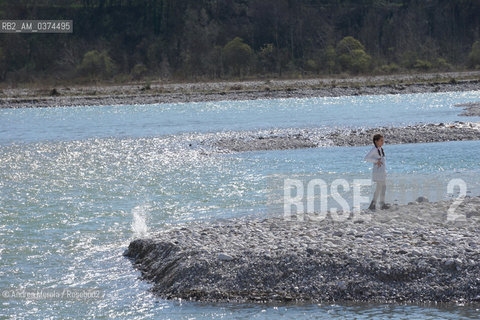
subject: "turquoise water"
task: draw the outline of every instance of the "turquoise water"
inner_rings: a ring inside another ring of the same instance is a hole
[[[273,128],[334,127],[393,125],[400,125],[424,122],[468,121],[472,118],[456,116],[462,110],[453,105],[478,100],[480,95],[478,91],[469,92],[413,94],[408,95],[352,96],[323,98],[212,102],[125,106],[103,106],[100,113],[96,106],[29,109],[9,109],[1,110],[0,144],[14,142],[19,143],[48,140],[67,140],[110,137],[120,138],[125,137],[153,137],[184,132],[215,132],[225,130],[245,130]]]
[[[344,318],[393,318],[447,319],[478,318],[479,311],[476,307],[458,306],[386,305],[285,305],[209,304],[161,300],[148,293],[149,284],[138,279],[139,274],[122,255],[130,240],[147,231],[194,219],[210,219],[254,215],[276,214],[268,199],[279,187],[274,178],[287,176],[318,177],[330,181],[339,177],[351,181],[356,178],[369,177],[371,168],[361,160],[370,147],[335,147],[293,150],[218,154],[188,145],[203,134],[235,130],[250,130],[283,127],[357,127],[425,122],[476,121],[480,119],[459,117],[453,104],[480,100],[480,92],[327,98],[195,103],[143,106],[85,107],[0,110],[0,278],[0,290],[20,288],[100,288],[105,294],[105,298],[89,301],[0,299],[0,318],[117,318],[132,319],[163,318],[181,319],[240,318]],[[452,176],[465,178],[471,194],[480,194],[478,183],[480,141],[396,145],[386,146],[389,174],[396,177],[435,177],[441,189]]]

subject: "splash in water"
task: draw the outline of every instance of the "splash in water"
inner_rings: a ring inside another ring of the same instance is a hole
[[[132,211],[133,220],[132,223],[132,230],[134,233],[135,237],[142,236],[146,236],[148,233],[148,229],[146,221],[146,213],[150,207],[149,205],[141,205],[133,208]]]

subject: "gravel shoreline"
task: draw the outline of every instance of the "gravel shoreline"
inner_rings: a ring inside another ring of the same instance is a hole
[[[102,86],[70,87],[59,87],[47,89],[4,89],[0,91],[0,108],[45,107],[99,105],[127,105],[214,101],[295,98],[323,97],[362,95],[397,94],[435,92],[466,91],[480,90],[480,72],[476,71],[460,72],[406,75],[397,75],[366,77],[356,77],[345,79],[315,79],[248,81],[228,82],[184,83],[161,83]]]
[[[143,278],[153,284],[152,291],[161,298],[224,302],[288,302],[332,302],[345,301],[368,302],[445,302],[480,303],[480,197],[467,197],[456,210],[459,219],[447,222],[447,211],[452,202],[448,200],[432,203],[422,201],[378,211],[372,214],[363,212],[354,219],[350,217],[342,222],[333,221],[328,214],[326,219],[310,219],[307,215],[304,221],[274,217],[262,219],[247,218],[194,222],[178,225],[145,238],[133,240],[124,254],[131,259],[135,267],[140,270]]]
[[[455,123],[421,124],[399,127],[387,127],[352,129],[338,129],[328,132],[321,128],[303,129],[283,129],[222,133],[221,137],[204,140],[201,144],[213,147],[222,152],[238,152],[268,150],[277,150],[320,147],[325,146],[358,146],[369,145],[374,134],[379,132],[385,136],[385,143],[390,144],[419,143],[471,140],[480,140],[480,122],[453,122]]]
[[[463,116],[480,116],[480,102],[472,102],[470,103],[454,105],[457,107],[462,107],[464,111],[458,115]]]

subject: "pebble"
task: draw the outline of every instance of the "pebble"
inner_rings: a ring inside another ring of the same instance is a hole
[[[217,256],[219,260],[228,261],[230,261],[234,259],[233,257],[227,254],[223,253],[219,253],[218,256]]]
[[[343,232],[341,231],[335,231],[333,234],[333,236],[342,237],[343,236]]]

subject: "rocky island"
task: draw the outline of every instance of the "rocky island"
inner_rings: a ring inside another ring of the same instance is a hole
[[[356,218],[337,223],[331,219],[305,219],[301,221],[293,217],[241,218],[208,222],[189,222],[131,242],[124,255],[130,258],[144,279],[152,283],[152,291],[160,297],[171,299],[177,298],[202,301],[253,301],[257,302],[288,301],[329,302],[336,301],[389,302],[447,302],[480,303],[480,197],[468,197],[458,206],[455,220],[447,219],[447,212],[452,202],[448,200],[432,203],[421,197],[415,202],[372,213],[363,212]]]

